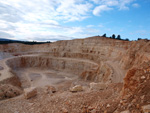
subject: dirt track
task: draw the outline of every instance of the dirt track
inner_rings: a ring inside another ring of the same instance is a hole
[[[123,82],[123,79],[125,75],[126,71],[121,68],[118,63],[119,62],[107,61],[107,64],[111,67],[113,71],[112,78],[112,82],[114,83],[118,83],[121,82],[119,83]]]

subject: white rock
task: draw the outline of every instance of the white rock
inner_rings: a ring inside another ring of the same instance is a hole
[[[71,92],[76,92],[83,91],[83,87],[81,85],[77,85],[71,88],[70,89]]]
[[[28,99],[33,97],[37,95],[37,89],[34,87],[30,87],[32,88],[27,88],[23,91],[25,92],[24,95],[26,99]]]
[[[107,108],[111,106],[108,104],[107,104],[106,108],[107,106]]]
[[[107,85],[103,83],[96,83],[92,82],[91,84],[90,82],[90,89],[93,90],[103,90],[107,88]]]
[[[120,112],[122,113],[130,113],[130,111],[128,110],[124,111]]]
[[[141,79],[145,79],[146,77],[145,76],[141,76]]]
[[[150,104],[148,105],[142,106],[143,113],[150,113]]]

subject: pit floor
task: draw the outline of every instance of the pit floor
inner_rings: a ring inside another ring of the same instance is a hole
[[[67,88],[73,86],[77,84],[81,84],[85,87],[89,85],[89,82],[88,81],[84,81],[80,79],[79,79],[78,75],[76,75],[65,72],[53,70],[42,69],[36,68],[20,68],[22,69],[17,69],[14,71],[19,78],[21,82],[22,86],[22,88],[36,87],[43,87],[48,85],[53,86],[54,86],[58,89],[69,89]]]

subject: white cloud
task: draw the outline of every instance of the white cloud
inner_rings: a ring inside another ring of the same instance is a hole
[[[120,0],[119,3],[119,9],[122,10],[129,10],[129,9],[128,5],[134,1],[136,0]]]
[[[7,14],[11,15],[10,14],[18,11],[21,13],[17,14],[22,17],[23,17],[23,19],[31,21],[34,21],[40,18],[43,18],[39,20],[45,21],[43,20],[48,19],[59,21],[59,20],[63,21],[67,21],[69,20],[73,21],[76,20],[80,20],[86,18],[88,15],[89,10],[92,8],[92,4],[91,4],[88,2],[84,2],[81,0],[61,0],[56,0],[58,1],[52,0],[31,0],[33,1],[29,0],[22,1],[18,0],[7,0],[0,2],[2,7],[2,5],[6,6],[6,9],[3,8],[3,10],[6,10],[1,12],[3,12],[7,11]],[[0,10],[2,10],[1,8]],[[22,16],[21,14],[22,12]],[[12,15],[13,17],[13,14]]]
[[[88,25],[85,27],[89,28],[96,27],[93,25]]]
[[[0,29],[0,37],[3,38],[13,38],[13,36],[8,33],[4,31],[1,31]]]
[[[119,2],[116,0],[108,0],[110,1],[106,1],[106,4],[109,6],[115,6],[119,5]]]
[[[95,4],[106,5],[111,6],[115,6],[119,4],[119,1],[117,0],[92,0]]]
[[[73,27],[68,29],[67,27],[66,32],[67,34],[72,35],[78,33],[82,33],[83,32],[83,28],[79,27]]]
[[[58,12],[60,17],[64,19],[67,19],[69,21],[82,20],[88,17],[88,13],[92,7],[92,4],[91,4],[87,2],[82,3],[81,1],[77,0],[62,0],[64,1],[60,1],[60,5],[61,6],[57,7],[56,11]]]
[[[90,0],[92,1],[96,4],[98,4],[102,1],[100,0]]]
[[[8,26],[5,21],[1,20],[0,21],[0,30],[5,29],[8,27]]]
[[[1,36],[8,38],[12,37],[17,38],[23,40],[34,39],[40,40],[43,38],[47,39],[45,40],[52,39],[56,39],[60,36],[63,39],[70,39],[73,37],[83,37],[94,34],[94,33],[98,33],[99,31],[93,28],[95,26],[87,26],[83,27],[79,26],[73,27],[75,26],[65,26],[66,23],[76,21],[81,21],[94,15],[96,16],[100,16],[103,12],[112,10],[116,8],[121,9],[119,10],[128,9],[128,5],[129,5],[135,0],[24,0],[26,1],[18,0],[1,0],[0,3],[0,28]],[[133,4],[133,7],[136,7],[136,4]]]
[[[67,36],[65,37],[72,37],[69,35],[74,35],[77,33],[81,33],[82,29],[79,27],[68,27],[60,25],[60,23],[68,22],[73,21],[80,21],[85,19],[89,17],[89,12],[90,12],[93,5],[90,3],[83,0],[56,0],[27,0],[23,1],[19,0],[7,0],[3,1],[0,1],[0,30],[6,31],[2,35],[6,37],[9,36],[5,34],[10,34],[9,37],[12,36],[22,39],[34,37],[39,37],[39,36],[47,39],[48,36],[62,36],[63,33]]]
[[[75,37],[69,37],[61,35],[48,35],[43,38],[41,36],[37,37],[29,37],[27,38],[31,41],[36,40],[45,42],[46,41],[51,41],[52,42],[60,40],[70,40],[74,38]]]
[[[136,0],[90,0],[92,1],[96,4],[109,6],[113,7],[117,7],[121,10],[127,10],[130,8],[127,6]]]
[[[100,16],[100,14],[104,11],[109,11],[113,9],[114,8],[111,8],[106,5],[99,5],[101,6],[97,6],[93,11],[93,14],[96,16]]]
[[[135,8],[139,8],[141,6],[137,3],[135,3],[131,5]]]

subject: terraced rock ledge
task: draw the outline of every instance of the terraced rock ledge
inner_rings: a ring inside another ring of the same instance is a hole
[[[134,113],[141,113],[149,110],[150,98],[149,86],[150,74],[150,53],[149,49],[150,43],[148,40],[132,41],[126,41],[110,39],[103,37],[89,37],[91,38],[64,41],[60,41],[48,44],[34,45],[14,44],[0,45],[0,107],[0,111],[3,113],[25,112],[26,113],[32,112],[37,113],[41,112],[58,113],[106,113],[119,113],[123,111]]]

